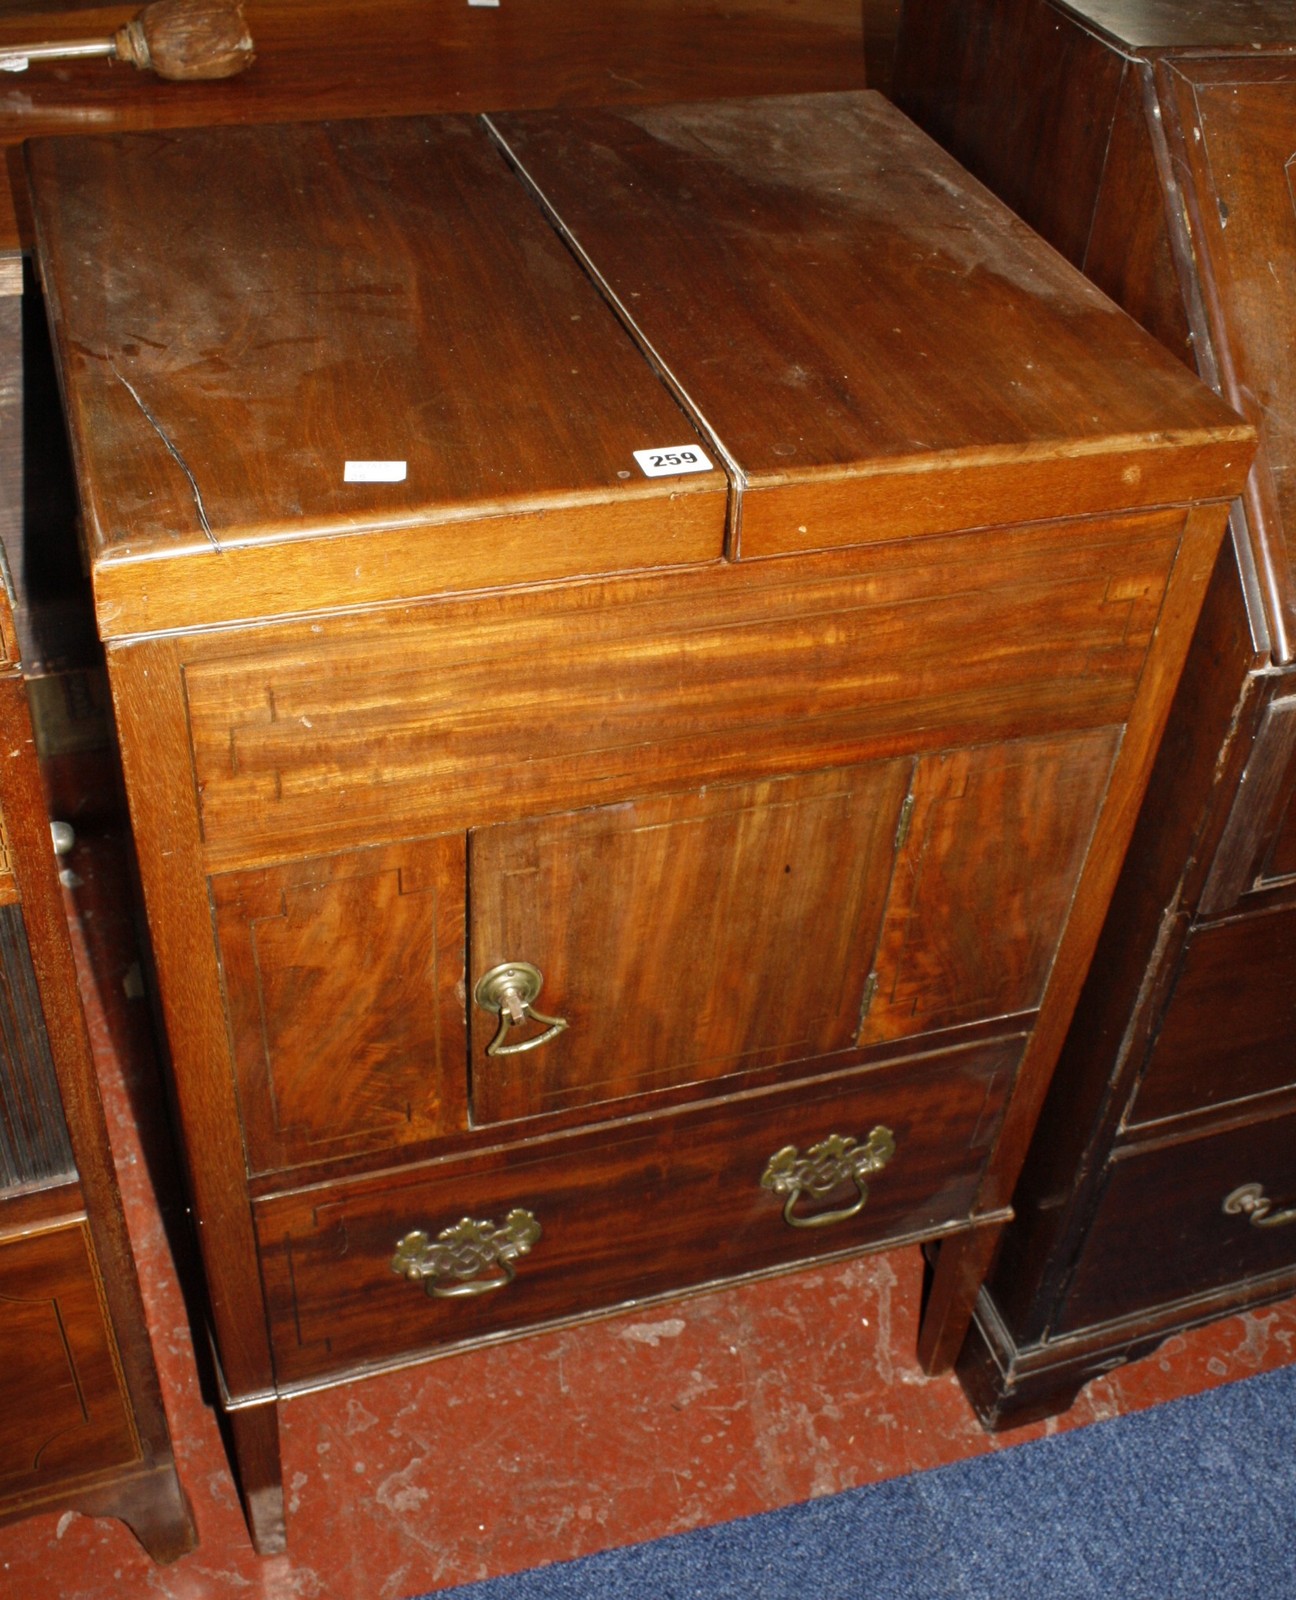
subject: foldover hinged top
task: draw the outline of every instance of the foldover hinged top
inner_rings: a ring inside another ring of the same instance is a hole
[[[102,631],[106,636],[645,566],[717,560],[723,546],[726,486],[719,469],[652,479],[635,460],[636,449],[703,451],[698,436],[512,174],[478,121],[453,118],[209,130],[37,143],[32,153],[44,277],[60,351]]]
[[[495,119],[497,137],[540,192],[586,276],[479,123],[458,117],[36,142],[31,157],[45,276],[61,352],[103,633],[111,637],[260,615],[623,570],[879,542],[966,528],[1185,501],[1215,488],[1248,435],[1209,394],[877,96],[848,94],[610,112],[516,114]],[[652,359],[640,359],[618,316]]]

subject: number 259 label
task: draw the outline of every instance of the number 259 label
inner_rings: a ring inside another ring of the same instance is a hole
[[[704,452],[696,444],[634,451],[633,456],[645,475],[649,477],[665,476],[712,470],[712,464]]]

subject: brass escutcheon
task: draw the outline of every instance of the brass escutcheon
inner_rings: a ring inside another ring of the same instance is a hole
[[[1273,1210],[1273,1201],[1265,1195],[1261,1184],[1253,1182],[1241,1185],[1226,1196],[1222,1204],[1225,1214],[1246,1216],[1252,1226],[1264,1228],[1282,1227],[1296,1222],[1296,1207],[1291,1207],[1277,1212]]]
[[[525,1208],[514,1208],[501,1224],[466,1217],[441,1232],[433,1242],[425,1231],[413,1230],[400,1240],[390,1264],[391,1270],[412,1282],[422,1282],[428,1296],[450,1298],[474,1296],[499,1290],[515,1279],[514,1261],[527,1253],[543,1232],[537,1218]],[[495,1268],[493,1277],[477,1276]]]
[[[895,1154],[896,1146],[892,1131],[881,1125],[874,1127],[862,1145],[853,1137],[832,1133],[802,1156],[795,1145],[786,1146],[770,1158],[760,1184],[776,1195],[786,1196],[782,1217],[791,1227],[806,1228],[822,1227],[851,1218],[861,1211],[869,1197],[865,1178],[883,1169]],[[846,1182],[853,1182],[859,1198],[847,1208],[804,1215],[795,1214],[795,1206],[803,1194],[821,1199]]]
[[[568,1027],[567,1019],[548,1016],[536,1010],[533,1004],[543,986],[543,975],[535,966],[525,962],[505,962],[492,968],[479,979],[474,989],[474,999],[477,1005],[500,1015],[500,1025],[493,1039],[486,1047],[486,1054],[492,1056],[516,1054],[535,1049],[551,1040]],[[545,1027],[545,1032],[512,1044],[504,1043],[510,1027],[518,1026],[528,1019]]]

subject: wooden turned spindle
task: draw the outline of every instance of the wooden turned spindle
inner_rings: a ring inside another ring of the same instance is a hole
[[[95,57],[106,57],[126,61],[169,81],[188,81],[227,78],[242,72],[255,61],[253,42],[244,18],[241,0],[154,0],[110,39],[53,42],[11,47],[0,50],[0,70],[23,71],[34,61]]]

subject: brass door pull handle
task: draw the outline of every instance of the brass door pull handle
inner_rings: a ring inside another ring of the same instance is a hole
[[[569,1026],[565,1018],[547,1016],[535,1009],[533,1003],[542,989],[543,975],[537,968],[527,962],[506,962],[492,968],[479,979],[474,990],[475,1004],[500,1016],[500,1025],[493,1039],[486,1047],[486,1054],[492,1056],[521,1053],[535,1049],[550,1041]],[[544,1026],[545,1032],[510,1044],[505,1042],[510,1028],[520,1025],[527,1019]]]
[[[443,1230],[433,1242],[425,1231],[415,1230],[400,1239],[390,1265],[392,1271],[412,1282],[422,1282],[429,1297],[458,1298],[485,1294],[505,1287],[516,1278],[514,1263],[540,1238],[542,1229],[535,1215],[522,1208],[514,1208],[499,1227],[489,1221],[465,1217],[460,1222]],[[478,1276],[494,1269],[493,1276]]]
[[[1296,1206],[1277,1211],[1273,1210],[1274,1202],[1264,1193],[1262,1184],[1252,1182],[1244,1184],[1230,1192],[1223,1201],[1222,1208],[1227,1215],[1245,1215],[1252,1226],[1264,1228],[1280,1227],[1296,1223]]]
[[[795,1145],[786,1146],[770,1158],[760,1184],[776,1195],[786,1197],[782,1218],[793,1228],[816,1228],[847,1220],[861,1212],[869,1196],[865,1178],[881,1170],[891,1160],[896,1148],[892,1131],[881,1125],[874,1127],[863,1144],[852,1137],[833,1133],[810,1149],[804,1157]],[[803,1194],[820,1199],[847,1182],[853,1182],[859,1198],[850,1206],[836,1210],[799,1215],[794,1210]]]

